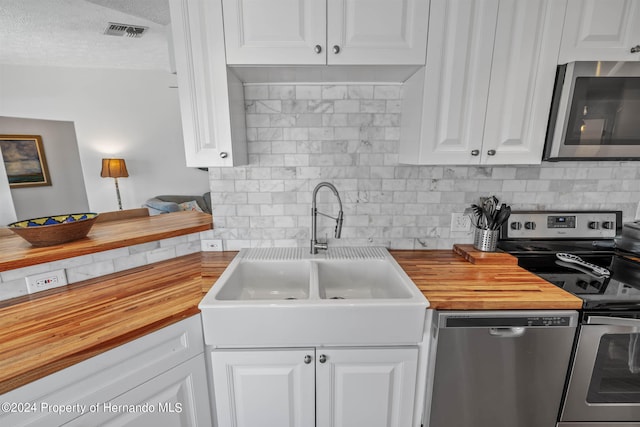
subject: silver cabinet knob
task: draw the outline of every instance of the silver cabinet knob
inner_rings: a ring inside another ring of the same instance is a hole
[[[318,359],[320,363],[325,363],[327,360],[327,356],[323,354],[321,354]]]
[[[220,157],[224,159],[228,157],[228,153],[226,152],[220,152]]]
[[[640,45],[635,45],[637,46],[632,47],[630,50],[631,53],[639,53],[640,51]]]
[[[335,54],[339,54],[340,52],[340,47],[338,45],[334,45],[333,48],[333,53]]]
[[[316,54],[320,54],[322,51],[322,46],[320,45],[315,45],[314,50]]]
[[[304,363],[306,364],[310,364],[312,360],[312,357],[309,355],[305,355],[304,359]]]
[[[494,156],[496,154],[496,150],[488,150],[487,153],[487,155],[492,156]]]
[[[479,150],[475,149],[471,151],[471,155],[474,156],[478,156],[480,152]]]

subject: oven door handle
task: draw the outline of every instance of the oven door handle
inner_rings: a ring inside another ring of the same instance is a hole
[[[640,319],[626,318],[622,318],[602,316],[589,316],[586,323],[590,325],[620,326],[627,327],[636,328],[640,329]]]

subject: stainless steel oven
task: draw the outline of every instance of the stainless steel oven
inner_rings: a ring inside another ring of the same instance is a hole
[[[558,417],[557,427],[640,427],[640,255],[623,250],[619,244],[623,232],[621,211],[597,212],[529,212],[513,212],[502,229],[499,248],[518,257],[518,265],[582,299],[582,306],[577,336],[567,374],[563,400]],[[640,247],[640,243],[623,245],[627,248]]]
[[[606,422],[607,426],[640,426],[640,312],[611,313],[606,311],[602,312],[585,313],[579,335],[560,419],[559,427],[566,427],[580,425],[591,426],[599,422]]]
[[[566,160],[617,160],[640,159],[640,80],[640,62],[575,62],[559,66],[554,92],[543,160],[553,161]]]

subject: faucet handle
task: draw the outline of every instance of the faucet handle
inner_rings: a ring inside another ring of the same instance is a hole
[[[336,219],[335,234],[334,232],[335,238],[339,239],[341,237],[341,233],[343,222],[343,212],[344,211],[340,210],[337,218]]]

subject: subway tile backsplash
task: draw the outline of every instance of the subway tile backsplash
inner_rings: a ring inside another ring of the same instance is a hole
[[[210,168],[209,174],[214,214],[214,238],[224,239],[224,249],[235,250],[244,247],[271,246],[305,246],[309,244],[311,194],[316,184],[322,181],[332,182],[340,191],[346,216],[341,240],[332,239],[334,221],[320,217],[318,237],[328,237],[331,245],[381,245],[395,249],[450,249],[454,243],[472,241],[471,233],[450,233],[451,212],[461,212],[480,197],[494,194],[514,209],[615,209],[623,211],[625,221],[633,220],[640,195],[640,168],[638,162],[576,162],[544,163],[538,166],[411,166],[398,164],[398,144],[401,116],[402,85],[343,85],[297,84],[245,85],[245,99],[249,162],[247,166],[231,168]],[[332,195],[323,188],[318,209],[331,215],[338,211]]]

